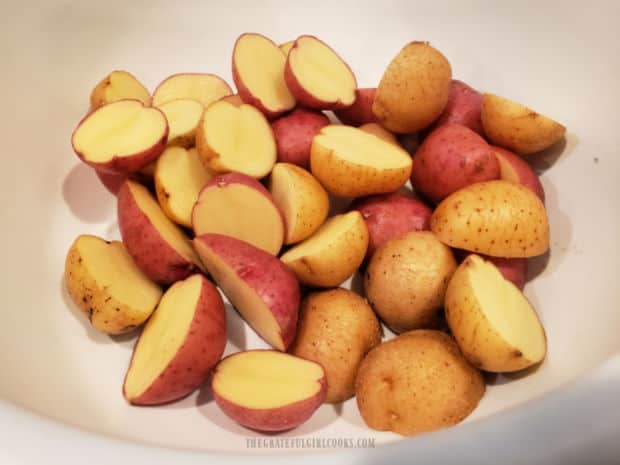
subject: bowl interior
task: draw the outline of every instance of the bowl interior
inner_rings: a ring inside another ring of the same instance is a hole
[[[7,375],[0,377],[0,397],[71,425],[134,441],[192,449],[246,451],[246,439],[259,434],[241,427],[219,413],[207,388],[175,404],[154,408],[128,407],[121,394],[121,385],[136,336],[110,337],[94,332],[67,296],[62,278],[65,253],[76,235],[87,232],[111,239],[119,238],[114,199],[99,183],[94,173],[74,157],[69,142],[72,129],[87,109],[90,88],[109,71],[123,68],[135,74],[151,89],[168,74],[185,71],[214,72],[231,83],[231,52],[235,38],[244,31],[262,32],[280,43],[309,32],[331,44],[352,67],[361,86],[376,86],[387,63],[408,40],[429,40],[451,60],[453,75],[475,87],[520,101],[564,123],[568,128],[567,140],[533,159],[546,191],[552,233],[551,252],[530,262],[532,280],[525,290],[541,317],[548,336],[549,354],[543,365],[527,373],[489,378],[488,394],[467,421],[475,421],[542,395],[582,374],[620,350],[617,276],[619,269],[617,238],[620,234],[616,199],[620,198],[616,141],[618,90],[612,81],[618,72],[617,48],[607,29],[599,25],[605,18],[567,6],[561,12],[547,6],[481,6],[434,3],[421,6],[405,1],[380,3],[360,2],[238,2],[183,2],[155,7],[124,2],[46,4],[35,12],[20,9],[4,27],[10,39],[2,56],[8,57],[7,77],[10,91],[3,90],[6,111],[0,116],[7,135],[0,178],[4,191],[2,214],[5,248],[0,361]],[[379,443],[399,440],[397,435],[372,431],[364,426],[353,399],[340,406],[323,406],[306,424],[281,436],[300,437],[368,437]],[[265,346],[228,305],[229,341],[226,352]],[[347,285],[360,286],[358,277]]]

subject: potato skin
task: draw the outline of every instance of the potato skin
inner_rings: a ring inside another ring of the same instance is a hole
[[[429,126],[440,116],[446,105],[449,96],[452,73],[450,64],[443,54],[426,42],[415,41],[407,44],[391,62],[384,73],[377,90],[372,109],[379,122],[392,132],[401,133],[409,133],[421,130]]]
[[[133,308],[113,297],[105,287],[101,287],[86,268],[85,261],[78,248],[78,242],[83,236],[79,236],[73,243],[68,252],[65,263],[65,285],[72,300],[88,318],[93,327],[99,331],[110,334],[121,334],[131,331],[145,322],[155,309],[157,302],[154,302],[152,307],[146,311],[142,311]],[[124,248],[122,243],[117,242]]]
[[[376,92],[376,88],[358,88],[356,91],[356,98],[354,104],[347,108],[339,110],[335,110],[334,113],[339,120],[344,124],[358,126],[369,123],[376,123],[377,119],[372,111],[372,107]]]
[[[481,120],[482,94],[463,82],[458,80],[452,80],[448,100],[443,112],[433,126],[437,127],[444,124],[460,124],[467,127],[478,134],[484,137],[484,132]]]
[[[481,118],[486,136],[492,143],[521,155],[527,155],[542,151],[559,141],[564,136],[566,129],[563,125],[520,104],[493,94],[483,94]]]
[[[361,414],[368,427],[378,430],[388,430],[407,436],[451,426],[460,422],[473,411],[485,392],[484,381],[479,371],[468,363],[451,337],[439,331],[415,330],[403,334],[391,340],[384,342],[370,351],[360,366],[356,380],[356,399]]]
[[[434,202],[438,202],[454,192],[468,185],[478,182],[493,180],[500,178],[500,167],[496,156],[493,150],[484,139],[467,127],[457,124],[445,124],[432,131],[426,138],[414,155],[411,181],[414,188]]]
[[[529,189],[521,185],[502,180],[494,180],[470,185],[454,193],[442,201],[435,210],[431,218],[431,229],[438,239],[449,246],[492,256],[508,258],[537,256],[543,254],[549,247],[549,226],[545,208],[541,200]]]
[[[355,379],[359,365],[368,351],[380,343],[381,337],[380,327],[376,316],[365,300],[355,293],[346,289],[339,288],[326,291],[311,293],[302,303],[296,339],[292,348],[292,354],[321,364],[325,370],[327,381],[327,393],[325,401],[329,403],[341,402],[353,396],[355,391]]]
[[[278,162],[292,163],[306,169],[309,169],[310,159],[310,150],[314,136],[320,132],[321,128],[330,124],[328,118],[322,113],[302,108],[298,108],[290,113],[272,122],[271,125],[275,139],[277,148],[277,158]]]
[[[437,239],[430,231],[414,231],[402,235],[385,243],[374,253],[365,272],[364,281],[365,292],[369,303],[384,323],[397,333],[436,325],[439,312],[443,305],[445,293],[449,280],[456,269],[457,265],[451,250]]]

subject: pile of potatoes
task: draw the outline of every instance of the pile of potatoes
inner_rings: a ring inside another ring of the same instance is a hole
[[[564,138],[564,126],[504,97],[478,91],[453,77],[448,59],[428,42],[410,42],[392,59],[376,88],[359,88],[352,68],[327,44],[308,34],[279,46],[260,34],[246,33],[237,38],[232,55],[232,76],[237,93],[220,77],[210,74],[176,74],[164,80],[152,94],[129,72],[113,71],[92,90],[90,111],[73,131],[72,145],[79,158],[93,168],[104,185],[117,197],[121,241],[108,241],[91,235],[78,236],[66,257],[65,280],[68,292],[96,330],[115,335],[142,327],[122,389],[128,402],[138,405],[154,405],[175,401],[199,388],[209,379],[216,403],[227,416],[248,428],[280,432],[305,422],[322,403],[340,403],[355,396],[362,417],[370,428],[409,435],[457,424],[474,410],[485,392],[484,372],[514,372],[542,362],[546,353],[546,336],[538,315],[523,294],[528,258],[546,253],[549,247],[549,227],[542,184],[527,160]],[[246,321],[273,349],[242,351],[221,359],[227,342],[223,293]],[[363,274],[363,295],[339,287],[358,271]],[[333,199],[349,206],[329,216]],[[382,324],[397,335],[386,339]]]

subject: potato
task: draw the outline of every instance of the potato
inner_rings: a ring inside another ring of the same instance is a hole
[[[426,42],[411,42],[404,47],[388,66],[382,77],[376,93],[372,109],[379,122],[390,131],[398,133],[409,133],[418,131],[427,127],[440,116],[449,98],[452,73],[450,64],[443,54]]]
[[[170,76],[161,82],[153,92],[152,101],[152,106],[159,106],[171,101],[179,99],[190,99],[195,100],[200,103],[206,108],[212,103],[224,97],[232,94],[230,86],[221,78],[213,74],[197,73],[178,73]]]
[[[368,229],[360,213],[356,211],[334,216],[327,221],[309,238],[291,248],[281,256],[281,260],[294,272],[301,283],[309,286],[322,287],[335,287],[339,285],[352,275],[362,262],[366,253],[368,245]]]
[[[484,370],[494,372],[509,372],[523,369],[540,362],[544,358],[546,351],[546,339],[544,330],[533,308],[519,289],[506,279],[493,264],[476,255],[470,255],[460,265],[450,281],[446,294],[445,305],[446,319],[455,338],[465,357],[474,365]]]
[[[391,143],[401,148],[402,147],[395,135],[386,129],[378,123],[367,123],[360,126],[359,125],[359,129],[370,134],[372,134],[382,139],[387,142]]]
[[[467,362],[450,336],[438,331],[416,330],[403,334],[372,349],[361,363],[356,380],[356,398],[361,415],[368,426],[373,429],[392,431],[402,435],[413,435],[457,424],[469,415],[476,407],[485,392],[484,381],[479,371]]]
[[[545,192],[538,175],[530,165],[521,157],[505,149],[499,147],[491,146],[498,160],[500,168],[500,179],[506,180],[520,184],[528,188],[538,196],[544,204],[545,201]]]
[[[443,305],[444,297],[448,282],[455,270],[457,265],[450,248],[441,243],[430,231],[413,231],[400,236],[385,243],[374,253],[365,272],[364,281],[365,292],[370,304],[385,324],[398,333],[410,330],[432,326],[436,324],[439,312]]]
[[[73,243],[67,254],[65,266],[65,284],[71,298],[87,317],[96,330],[111,334],[118,334],[130,331],[143,323],[153,312],[162,294],[161,289],[154,283],[137,267],[121,242],[117,241],[110,242],[91,235],[81,235]]]
[[[481,118],[486,136],[492,143],[521,155],[527,155],[541,151],[551,146],[564,137],[566,129],[563,125],[523,105],[499,96],[491,94],[483,94]]]
[[[335,116],[345,125],[359,126],[369,123],[376,123],[377,119],[372,110],[373,103],[376,92],[376,88],[360,88],[356,90],[356,95],[355,102],[350,107],[343,109],[334,111]]]
[[[460,124],[467,127],[482,136],[484,135],[481,118],[482,94],[463,82],[458,80],[452,80],[449,94],[448,101],[441,115],[434,125],[436,127],[448,123]]]
[[[327,395],[325,401],[332,403],[343,401],[353,396],[355,391],[355,379],[359,365],[369,350],[380,343],[381,337],[380,327],[377,318],[365,300],[352,291],[340,288],[310,294],[302,303],[296,339],[292,348],[292,353],[300,357],[317,362],[325,369],[327,382]]]
[[[369,233],[369,244],[366,258],[370,258],[379,247],[389,240],[395,238],[404,233],[411,231],[430,230],[430,218],[433,211],[422,202],[408,197],[398,192],[388,194],[383,194],[357,199],[350,208],[360,211],[366,223]]]
[[[153,315],[145,326],[135,346],[123,386],[123,394],[130,403],[138,405],[157,405],[177,400],[189,394],[201,386],[216,363],[220,360],[226,345],[226,317],[224,304],[220,295],[215,286],[201,275],[193,275],[185,280],[175,283],[166,291]]]
[[[149,105],[151,99],[149,91],[138,81],[136,77],[126,71],[117,70],[110,73],[98,83],[92,91],[90,97],[91,111],[103,105],[125,99],[132,99],[139,100],[145,105]]]
[[[431,216],[431,229],[442,242],[450,246],[488,255],[507,258],[536,256],[544,253],[549,248],[549,227],[546,210],[541,200],[527,187],[503,180],[498,180],[473,184],[452,194],[441,202]]]
[[[494,257],[482,254],[477,254],[483,259],[492,263],[495,265],[504,278],[513,283],[519,290],[523,290],[527,278],[528,260],[525,258],[512,258]],[[458,262],[460,263],[472,253],[470,252],[458,249],[454,249],[453,251]]]
[[[330,125],[321,129],[320,133],[314,137],[311,149],[311,172],[318,179],[328,192],[340,197],[358,197],[366,195],[394,192],[405,184],[411,173],[411,158],[402,148],[360,129],[341,125]]]
[[[416,152],[413,161],[411,180],[412,184],[416,191],[437,203],[452,193],[468,185],[478,182],[499,179],[500,175],[500,167],[494,151],[483,138],[468,128],[458,124],[445,124],[432,131],[425,139]]]
[[[272,122],[271,125],[275,139],[277,148],[277,158],[278,162],[292,163],[306,169],[309,169],[310,161],[310,152],[312,143],[314,136],[318,134],[322,128],[330,124],[328,119],[323,113],[302,108],[297,108],[290,113]]]
[[[178,99],[162,104],[158,107],[165,115],[169,125],[168,146],[179,146],[185,148],[189,148],[195,146],[195,136],[196,130],[203,113],[203,106],[197,101],[190,99]]]

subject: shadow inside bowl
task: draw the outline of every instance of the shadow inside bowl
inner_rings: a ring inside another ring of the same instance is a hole
[[[74,166],[64,179],[62,186],[62,190],[64,201],[69,207],[72,213],[80,220],[87,223],[99,223],[108,220],[115,212],[116,207],[115,202],[111,201],[112,195],[102,186],[93,169],[85,164],[81,163]]]
[[[544,360],[541,362],[536,364],[522,370],[517,371],[508,373],[499,373],[483,372],[484,377],[486,385],[497,386],[507,384],[532,375],[538,371],[544,364]]]
[[[571,154],[578,141],[577,137],[573,134],[569,133],[559,141],[550,147],[538,153],[524,157],[531,165],[538,174],[541,174],[554,165],[558,159],[566,157]]]

